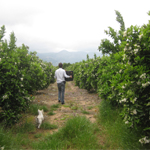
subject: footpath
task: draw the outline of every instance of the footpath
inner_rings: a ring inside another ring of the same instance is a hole
[[[49,108],[47,109],[51,109],[51,106],[58,105],[59,103],[59,108],[58,108],[52,112],[54,112],[54,115],[49,115],[46,113],[44,113],[45,120],[43,121],[49,122],[58,126],[58,129],[53,129],[49,131],[48,132],[48,133],[52,133],[56,131],[64,125],[64,124],[67,120],[68,119],[74,116],[83,115],[87,117],[93,124],[96,120],[96,116],[98,112],[98,106],[101,100],[100,99],[96,93],[90,93],[86,90],[85,89],[81,89],[77,86],[74,85],[76,84],[72,81],[68,82],[67,81],[65,88],[65,103],[63,106],[62,104],[58,102],[58,94],[57,83],[51,84],[47,89],[38,91],[35,97],[34,103],[45,105]],[[39,131],[43,132],[42,129],[38,129]]]

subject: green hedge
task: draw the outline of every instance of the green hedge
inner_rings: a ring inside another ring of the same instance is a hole
[[[150,136],[150,75],[150,20],[147,25],[141,26],[143,27],[132,26],[122,33],[122,41],[119,46],[120,51],[116,53],[113,53],[108,56],[98,57],[94,59],[89,59],[88,56],[86,62],[85,60],[81,62],[73,64],[69,67],[74,71],[74,78],[76,83],[80,88],[84,88],[90,91],[91,90],[95,89],[98,93],[101,98],[108,101],[111,105],[116,106],[122,108],[121,114],[124,121],[127,126],[137,129],[142,128],[142,133],[141,138],[139,141],[143,144],[149,143],[150,139],[148,139]]]
[[[4,42],[2,39],[4,36],[5,31],[5,27],[3,26],[0,31],[0,109],[1,107],[0,115],[0,119],[5,121],[6,124],[11,124],[17,122],[21,115],[20,114],[26,110],[29,107],[30,101],[34,98],[30,95],[37,91],[48,87],[50,83],[55,82],[54,77],[55,67],[50,63],[44,62],[36,56],[36,52],[29,52],[28,50],[29,48],[23,44],[22,45],[21,47],[16,47],[15,44],[15,40],[12,40],[12,38],[15,39],[14,34],[13,32],[10,37],[10,42],[8,45],[6,39]]]

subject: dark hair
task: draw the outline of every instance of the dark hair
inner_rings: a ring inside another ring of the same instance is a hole
[[[59,63],[58,67],[59,65],[59,68],[62,68],[63,64],[61,63]]]

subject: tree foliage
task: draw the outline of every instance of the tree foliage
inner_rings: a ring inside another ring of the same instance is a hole
[[[117,53],[121,50],[119,44],[120,46],[120,44],[123,40],[123,33],[125,30],[125,24],[123,20],[123,18],[120,13],[120,12],[115,10],[117,17],[116,16],[116,21],[120,24],[120,28],[119,32],[115,31],[112,27],[107,27],[109,28],[108,32],[106,29],[105,32],[106,34],[111,37],[113,41],[111,42],[110,40],[106,39],[102,39],[101,42],[100,46],[98,47],[99,51],[100,51],[104,54],[113,54]]]
[[[101,50],[107,54],[110,52],[109,47],[112,55],[108,56],[98,57],[95,59],[90,59],[86,61],[79,62],[72,65],[72,69],[74,72],[74,78],[77,84],[80,88],[84,88],[90,91],[91,90],[95,89],[98,93],[100,97],[107,101],[113,106],[121,108],[122,111],[120,115],[122,116],[124,122],[129,128],[133,128],[138,131],[141,130],[141,136],[139,142],[143,144],[150,144],[150,90],[149,92],[150,86],[150,37],[150,20],[149,23],[140,27],[136,26],[132,26],[125,31],[124,32],[120,30],[120,35],[121,39],[120,43],[116,43],[119,38],[115,41],[115,37],[117,37],[117,35],[111,27],[110,30],[106,32],[114,39],[114,43],[110,43],[110,41],[106,39],[101,46]],[[122,22],[121,28],[123,31],[124,27]],[[117,20],[121,22],[121,18]]]
[[[13,31],[10,36],[10,42],[8,46],[7,41],[8,40],[2,41],[1,39],[0,46],[0,120],[2,120],[8,125],[12,125],[10,124],[16,123],[21,116],[21,113],[25,112],[33,98],[32,94],[39,90],[46,88],[50,85],[49,84],[55,81],[54,78],[55,67],[53,67],[51,63],[44,62],[36,56],[36,52],[30,52],[28,51],[29,47],[22,44],[22,46],[18,47],[15,45],[16,39]],[[1,37],[3,37],[5,32],[5,27],[3,26],[0,31],[1,35]]]

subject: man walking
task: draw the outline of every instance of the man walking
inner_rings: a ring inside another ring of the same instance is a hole
[[[59,65],[59,70],[58,68],[55,72],[55,76],[53,76],[57,79],[58,93],[58,102],[62,102],[60,103],[64,104],[64,100],[65,86],[65,77],[68,78],[72,78],[72,76],[69,76],[67,75],[65,70],[63,68],[62,70],[63,64],[61,63],[59,63],[58,67]]]

